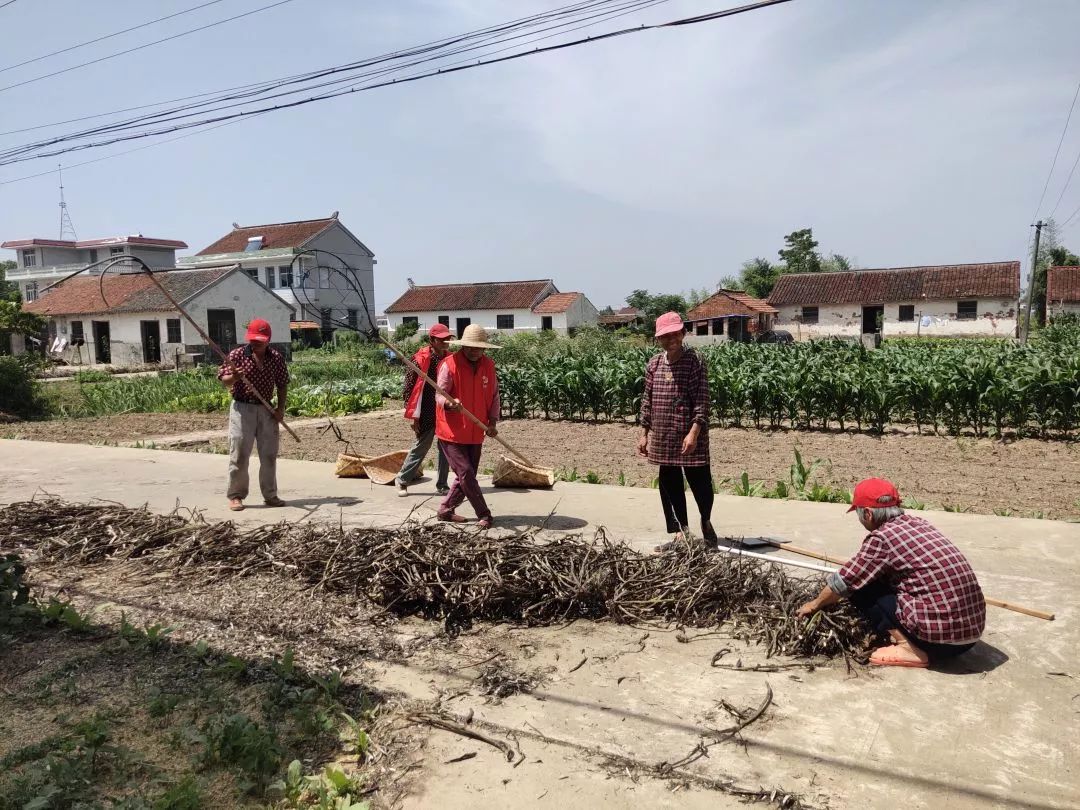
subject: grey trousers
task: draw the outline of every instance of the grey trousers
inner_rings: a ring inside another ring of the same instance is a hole
[[[435,437],[435,428],[431,428],[418,434],[414,443],[409,452],[397,477],[397,484],[406,485],[420,477],[423,463]],[[438,472],[437,487],[442,488],[448,488],[449,463],[444,454],[440,443],[437,449],[437,468]]]
[[[229,466],[227,498],[245,499],[249,492],[249,462],[253,447],[257,443],[259,460],[259,483],[264,501],[277,497],[276,464],[279,447],[279,424],[271,413],[260,403],[245,403],[232,401],[229,419]]]

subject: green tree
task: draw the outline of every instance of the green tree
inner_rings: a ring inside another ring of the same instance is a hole
[[[777,251],[785,266],[784,272],[791,273],[820,272],[822,268],[821,256],[816,249],[819,243],[814,239],[811,227],[795,231],[785,236],[785,248]]]
[[[28,335],[36,335],[44,331],[46,324],[43,318],[37,315],[23,311],[19,303],[4,300],[0,300],[0,332]]]
[[[0,261],[0,301],[7,301],[15,303],[21,303],[21,298],[17,284],[6,279],[7,272],[16,268],[17,264],[15,261],[8,260],[4,261]]]
[[[678,294],[651,294],[647,290],[640,289],[632,291],[625,300],[628,305],[636,308],[643,313],[644,329],[647,334],[652,334],[657,317],[665,312],[674,311],[685,317],[688,307],[687,302],[683,296]]]
[[[767,298],[780,275],[786,269],[782,266],[773,264],[766,259],[758,257],[743,263],[739,279],[740,287],[751,296],[762,299]]]
[[[851,271],[857,269],[854,263],[848,258],[840,254],[833,253],[828,257],[822,260],[821,265],[822,272],[830,272]]]

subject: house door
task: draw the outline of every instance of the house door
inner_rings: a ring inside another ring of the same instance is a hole
[[[863,306],[862,329],[862,334],[881,334],[884,311],[884,306]]]
[[[226,352],[237,345],[237,336],[234,309],[207,309],[207,318],[208,332],[210,339]]]
[[[110,325],[108,321],[92,321],[92,334],[94,343],[96,362],[103,364],[111,363]]]
[[[460,318],[456,318],[456,334],[459,339],[461,337],[466,327],[471,324],[471,319],[459,317]]]
[[[160,363],[161,357],[160,321],[155,320],[149,321],[145,320],[140,322],[140,327],[143,351],[143,362],[148,364],[153,363]]]
[[[541,327],[542,331],[551,331],[553,328],[553,320],[552,316],[542,316],[542,320]]]

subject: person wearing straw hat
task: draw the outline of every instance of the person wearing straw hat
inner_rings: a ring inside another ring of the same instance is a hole
[[[287,505],[277,494],[276,465],[279,447],[279,424],[284,419],[289,376],[284,356],[269,345],[271,338],[271,325],[264,319],[256,318],[249,323],[245,338],[248,344],[233,349],[219,370],[218,378],[232,393],[228,432],[230,457],[227,494],[230,511],[242,511],[249,488],[249,463],[252,449],[257,445],[260,464],[259,485],[266,506],[279,507]],[[275,390],[277,394],[276,411],[271,413],[241,379],[242,373],[267,403],[272,402]]]
[[[410,367],[405,373],[404,392],[405,405],[404,419],[409,420],[416,438],[396,479],[397,494],[402,497],[408,495],[408,485],[419,477],[424,460],[435,437],[436,404],[434,388]],[[412,359],[423,374],[437,379],[439,369],[448,352],[450,340],[453,336],[447,327],[441,323],[433,326],[428,330],[428,345],[416,352]],[[440,443],[437,449],[437,479],[436,490],[441,496],[448,493],[449,464]]]
[[[848,512],[854,511],[868,533],[856,555],[828,577],[827,583],[818,596],[800,607],[796,615],[805,617],[847,598],[881,635],[888,635],[893,644],[876,649],[869,660],[872,665],[926,668],[930,662],[956,657],[973,647],[985,628],[985,600],[973,569],[962,552],[926,519],[905,514],[899,492],[891,482],[878,478],[865,479],[856,486]]]
[[[688,482],[699,511],[702,535],[707,544],[714,545],[718,540],[710,519],[714,498],[708,435],[710,399],[707,371],[698,354],[684,345],[685,332],[682,318],[677,312],[667,312],[656,320],[655,336],[664,351],[651,359],[646,367],[645,386],[639,417],[642,432],[638,444],[638,453],[659,467],[658,484],[667,530],[675,539],[656,548],[659,552],[675,547],[684,539],[688,524],[684,479]]]
[[[493,519],[476,478],[485,436],[496,437],[500,408],[498,380],[493,362],[485,350],[501,348],[489,342],[486,329],[471,323],[451,345],[459,347],[440,366],[436,382],[448,396],[439,393],[436,398],[436,434],[441,448],[456,476],[456,480],[438,509],[438,520],[463,523],[465,518],[456,513],[455,509],[468,498],[482,528],[491,528]],[[461,412],[466,409],[486,425],[485,429],[480,428]]]

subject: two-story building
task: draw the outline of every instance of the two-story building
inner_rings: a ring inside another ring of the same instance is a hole
[[[15,251],[17,267],[6,272],[7,281],[17,283],[24,302],[34,302],[44,288],[92,264],[112,258],[135,255],[152,268],[172,268],[176,265],[175,251],[189,246],[181,240],[151,238],[138,235],[117,237],[74,241],[36,238],[3,241],[0,247]]]
[[[318,323],[326,340],[336,328],[369,329],[374,321],[374,253],[341,223],[336,211],[328,218],[244,226],[234,223],[230,232],[192,256],[180,257],[176,266],[188,269],[238,264],[247,275],[275,293],[295,310],[295,322],[312,321]]]

